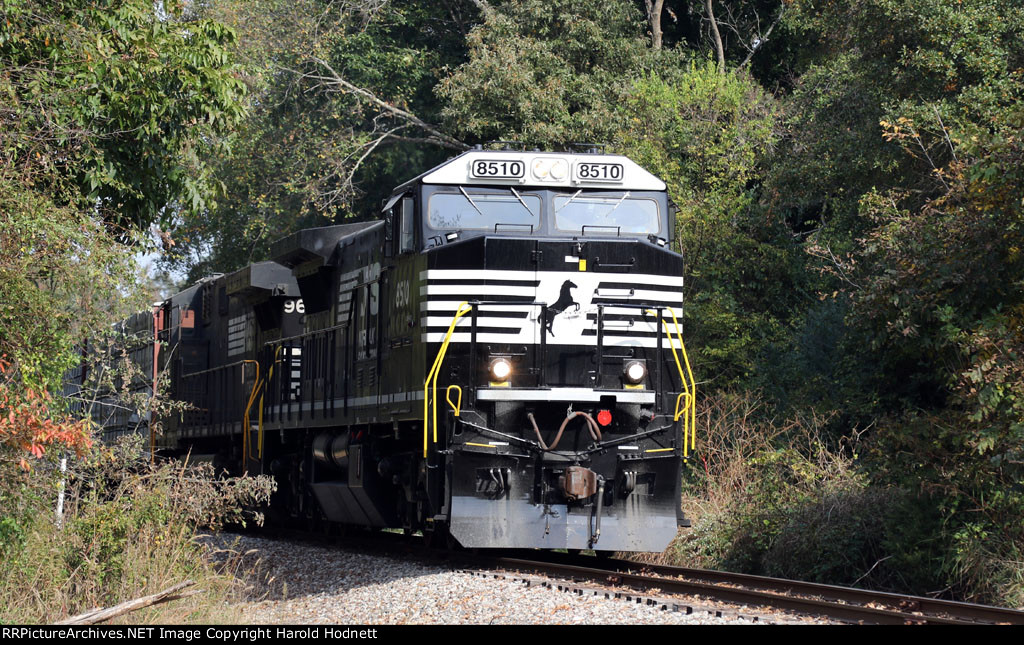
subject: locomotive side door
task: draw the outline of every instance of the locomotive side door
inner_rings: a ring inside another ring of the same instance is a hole
[[[383,336],[381,348],[390,369],[385,370],[385,380],[382,384],[382,407],[388,409],[392,420],[418,419],[415,398],[423,384],[416,367],[414,335],[417,331],[419,299],[418,277],[420,257],[417,253],[417,241],[414,198],[407,194],[397,201],[387,214],[387,233],[384,243],[388,269],[381,278],[386,283],[382,303],[386,313],[382,326]]]
[[[356,423],[371,421],[378,414],[377,405],[380,392],[379,364],[380,352],[380,324],[383,312],[381,308],[381,263],[375,259],[360,270],[359,283],[357,287],[355,321],[355,393]]]

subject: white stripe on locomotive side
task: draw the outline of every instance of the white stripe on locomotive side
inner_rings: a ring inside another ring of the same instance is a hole
[[[477,327],[522,328],[526,319],[500,318],[480,316],[477,319]],[[443,327],[447,328],[451,322],[451,316],[429,316],[421,318],[423,327]],[[459,330],[472,323],[467,322],[466,325],[458,325]]]
[[[541,307],[537,305],[511,303],[507,305],[481,304],[478,309],[481,319],[488,313],[519,313],[519,317],[507,316],[503,318],[510,321],[534,320],[538,315]],[[420,313],[432,317],[439,316],[445,319],[444,323],[446,327],[451,321],[461,300],[451,299],[420,302]],[[623,307],[610,304],[604,306],[605,316],[614,315],[630,316],[640,320],[651,320],[652,324],[655,319],[651,314],[644,315],[638,307]],[[682,320],[682,308],[678,306],[670,306],[663,303],[663,317],[671,323],[673,313],[678,320]],[[459,327],[468,323],[469,318],[460,319]],[[586,311],[583,315],[596,315],[596,310]],[[427,316],[421,315],[421,323]]]
[[[455,315],[458,304],[468,300],[483,300],[483,295],[470,294],[466,297],[451,297],[437,298],[427,301],[421,301],[420,306],[421,313],[429,312],[447,316],[449,324],[451,317]],[[510,302],[506,304],[481,304],[478,309],[480,313],[493,312],[503,312],[532,314],[536,316],[541,306],[527,303]]]
[[[478,299],[485,300],[490,296],[499,295],[528,296],[532,298],[536,293],[536,287],[524,286],[510,286],[498,284],[490,284],[484,285],[476,284],[470,285],[446,284],[444,285],[428,285],[420,287],[420,295],[432,296],[437,295],[452,295],[459,296],[469,294],[475,295]]]
[[[605,330],[604,347],[640,347],[653,349],[658,347],[658,337],[639,337],[613,333],[609,330]],[[534,341],[532,335],[526,339],[522,335],[486,333],[477,333],[476,338],[477,343],[497,343],[526,345],[539,344],[539,340]],[[552,338],[549,334],[546,344],[550,345],[596,346],[596,335],[586,336],[560,342],[558,338]],[[443,343],[446,333],[421,334],[421,341],[429,343]],[[469,343],[472,334],[459,332],[452,335],[450,343]],[[666,335],[662,342],[662,347],[668,349],[668,343]]]
[[[445,285],[430,285],[420,288],[420,296],[454,296],[446,300],[484,300],[493,299],[493,296],[518,296],[536,298],[537,288],[525,286],[508,286],[496,284],[481,285],[477,284],[447,284]],[[681,297],[679,292],[638,289],[627,290],[618,288],[617,290],[597,290],[592,294],[592,298],[620,301],[625,303],[654,301],[654,303],[675,302]]]
[[[684,278],[680,276],[670,276],[655,274],[610,273],[595,271],[523,271],[492,269],[481,270],[449,269],[431,269],[420,273],[420,280],[429,280],[440,279],[449,280],[460,279],[475,280],[484,279],[498,282],[502,281],[541,280],[552,277],[563,279],[573,276],[596,276],[602,281],[620,283],[624,282],[651,285],[661,285],[675,287],[684,287]]]

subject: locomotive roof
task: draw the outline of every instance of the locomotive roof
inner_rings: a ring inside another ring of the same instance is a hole
[[[271,248],[271,255],[276,262],[290,269],[300,264],[314,260],[319,260],[321,264],[329,262],[341,241],[345,238],[359,233],[380,223],[376,221],[343,224],[323,227],[304,229],[275,241]]]
[[[666,189],[666,183],[623,155],[580,153],[473,149],[465,152],[406,182],[396,188],[383,210],[390,209],[406,190],[417,184],[545,187],[577,190],[583,188],[612,189],[643,191],[661,191]]]
[[[238,295],[250,297],[264,296],[268,294],[288,296],[299,296],[298,287],[292,272],[286,267],[276,262],[270,261],[252,263],[226,276],[226,290],[229,295]]]

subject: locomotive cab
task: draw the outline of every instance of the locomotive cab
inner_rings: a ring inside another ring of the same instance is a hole
[[[493,235],[568,238],[639,238],[665,247],[672,238],[674,223],[664,183],[627,159],[609,155],[589,155],[587,161],[573,161],[578,155],[472,151],[398,187],[383,209],[388,228],[388,252],[394,255],[439,247],[474,237]],[[567,168],[572,166],[576,179],[566,179]],[[524,168],[533,168],[528,176]]]

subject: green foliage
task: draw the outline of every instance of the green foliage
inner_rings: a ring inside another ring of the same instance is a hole
[[[1019,602],[1021,571],[1017,546],[1024,536],[1019,518],[1024,510],[1019,456],[1024,448],[1020,401],[1021,282],[1024,270],[1021,260],[1021,109],[1024,14],[1019,7],[982,2],[944,3],[922,0],[910,3],[875,1],[811,11],[809,3],[797,3],[793,19],[821,36],[823,62],[810,64],[790,104],[793,155],[781,165],[773,184],[798,217],[813,213],[820,223],[809,249],[820,261],[826,288],[846,311],[845,363],[860,366],[839,380],[848,396],[846,408],[875,425],[869,468],[875,482],[925,491],[939,519],[933,541],[945,551],[932,571],[956,592],[987,601]],[[843,52],[835,52],[829,43],[843,43]]]
[[[203,158],[242,115],[242,85],[232,74],[229,51],[235,34],[216,22],[183,19],[179,2],[162,2],[163,16],[149,0],[121,0],[100,5],[82,0],[43,2],[36,0],[4,0],[0,8],[0,57],[5,71],[0,77],[0,96],[5,96],[3,154],[37,190],[72,202],[76,207],[95,208],[107,222],[121,229],[130,225],[145,226],[154,220],[170,221],[172,202],[186,209],[199,209],[214,192]]]
[[[673,547],[706,564],[840,582],[949,593],[986,601],[1023,602],[1024,482],[1024,142],[1024,10],[1017,3],[929,0],[721,0],[714,3],[730,69],[723,75],[710,60],[710,32],[704,6],[664,13],[665,47],[653,51],[640,2],[546,0],[445,1],[209,0],[163,3],[160,14],[149,0],[0,0],[0,350],[26,385],[51,391],[76,357],[73,344],[119,315],[135,270],[123,247],[152,222],[174,226],[164,263],[197,276],[264,258],[271,240],[300,228],[350,217],[373,217],[381,197],[467,143],[509,138],[547,149],[580,142],[607,143],[664,178],[678,210],[675,245],[686,255],[686,336],[707,408],[701,424],[703,472],[691,473],[703,519],[689,538]],[[142,495],[137,506],[97,506],[68,524],[86,557],[73,565],[122,580],[133,534],[174,520],[160,500]],[[0,545],[5,557],[39,543],[31,491],[10,487],[1,494]],[[853,435],[864,439],[857,459],[844,447]],[[766,398],[759,408],[739,393],[757,390]]]
[[[422,132],[363,96],[337,86],[333,74],[388,104],[432,122],[441,110],[432,90],[447,67],[459,64],[465,51],[463,25],[454,19],[467,9],[452,5],[453,17],[438,16],[434,2],[366,3],[365,9],[316,0],[259,2],[220,0],[201,6],[202,14],[235,26],[240,34],[239,57],[248,86],[249,117],[235,130],[230,147],[209,159],[226,194],[226,208],[185,214],[174,235],[176,244],[163,264],[187,272],[192,280],[214,271],[228,272],[267,255],[271,241],[296,230],[355,216],[372,218],[391,188],[444,159],[443,151],[422,138]]]
[[[133,251],[145,246],[143,231],[154,222],[168,223],[176,213],[208,205],[214,192],[205,159],[242,115],[242,88],[229,63],[234,34],[215,22],[189,19],[178,2],[123,0],[113,2],[0,0],[0,261],[0,380],[5,418],[0,458],[0,622],[48,622],[72,612],[135,597],[180,576],[195,576],[221,587],[213,596],[224,598],[231,586],[216,578],[191,540],[198,523],[182,508],[204,488],[222,490],[211,481],[190,490],[181,470],[174,485],[171,468],[140,474],[146,466],[104,452],[92,453],[80,472],[72,468],[64,529],[53,523],[58,480],[48,443],[80,448],[88,443],[87,423],[66,420],[67,401],[53,399],[67,369],[82,359],[78,343],[101,334],[114,321],[143,305]],[[22,472],[23,447],[42,457],[29,472]]]
[[[19,382],[41,390],[59,391],[63,373],[76,361],[75,345],[92,332],[98,331],[142,301],[133,284],[137,277],[133,260],[120,242],[111,239],[103,222],[33,191],[25,190],[0,161],[0,283],[4,284],[0,302],[0,355],[13,363]]]
[[[676,71],[667,79],[650,74],[636,80],[617,106],[614,122],[620,125],[614,139],[618,147],[656,174],[665,177],[684,224],[700,218],[718,223],[749,208],[755,196],[749,190],[749,185],[759,174],[758,164],[774,143],[774,107],[770,98],[748,76],[719,74],[711,61],[700,64],[692,63]]]
[[[99,4],[82,0],[4,0],[0,5],[0,129],[0,268],[4,291],[0,299],[0,354],[13,361],[19,380],[40,390],[57,390],[62,373],[74,362],[74,345],[137,305],[135,265],[127,247],[142,244],[141,231],[153,221],[169,221],[179,209],[199,208],[213,192],[204,158],[242,115],[240,82],[233,77],[229,53],[234,33],[215,22],[188,19],[177,2],[163,2],[163,14],[148,0],[124,0]]]
[[[810,413],[781,420],[767,416],[764,404],[747,393],[718,393],[705,398],[698,409],[702,430],[699,442],[699,466],[690,470],[684,484],[683,506],[694,521],[694,530],[681,533],[661,559],[671,563],[892,590],[935,589],[944,585],[944,559],[952,543],[942,535],[942,520],[933,499],[897,487],[875,485],[861,467],[861,445],[854,439],[834,441],[829,427],[832,417]]]
[[[1022,11],[1017,5],[979,0],[951,3],[934,0],[876,0],[854,3],[825,3],[803,0],[792,3],[784,18],[789,29],[806,43],[794,93],[784,100],[787,136],[775,161],[770,184],[780,205],[788,209],[794,225],[819,230],[819,240],[838,257],[853,250],[853,240],[865,232],[869,224],[858,216],[861,196],[875,189],[897,186],[917,191],[919,203],[936,189],[933,170],[949,161],[949,148],[925,139],[924,154],[908,158],[894,142],[885,142],[882,121],[896,122],[899,117],[914,119],[940,138],[943,127],[985,123],[992,108],[1013,103],[1020,94]]]
[[[618,0],[599,3],[581,3],[568,0],[526,0],[502,4],[468,35],[469,60],[444,79],[437,91],[445,103],[443,112],[447,126],[458,136],[478,141],[518,140],[547,149],[562,148],[573,142],[609,142],[614,137],[617,101],[628,92],[632,81],[660,68],[662,62],[678,58],[672,52],[652,52],[644,35],[640,15],[634,3]]]

